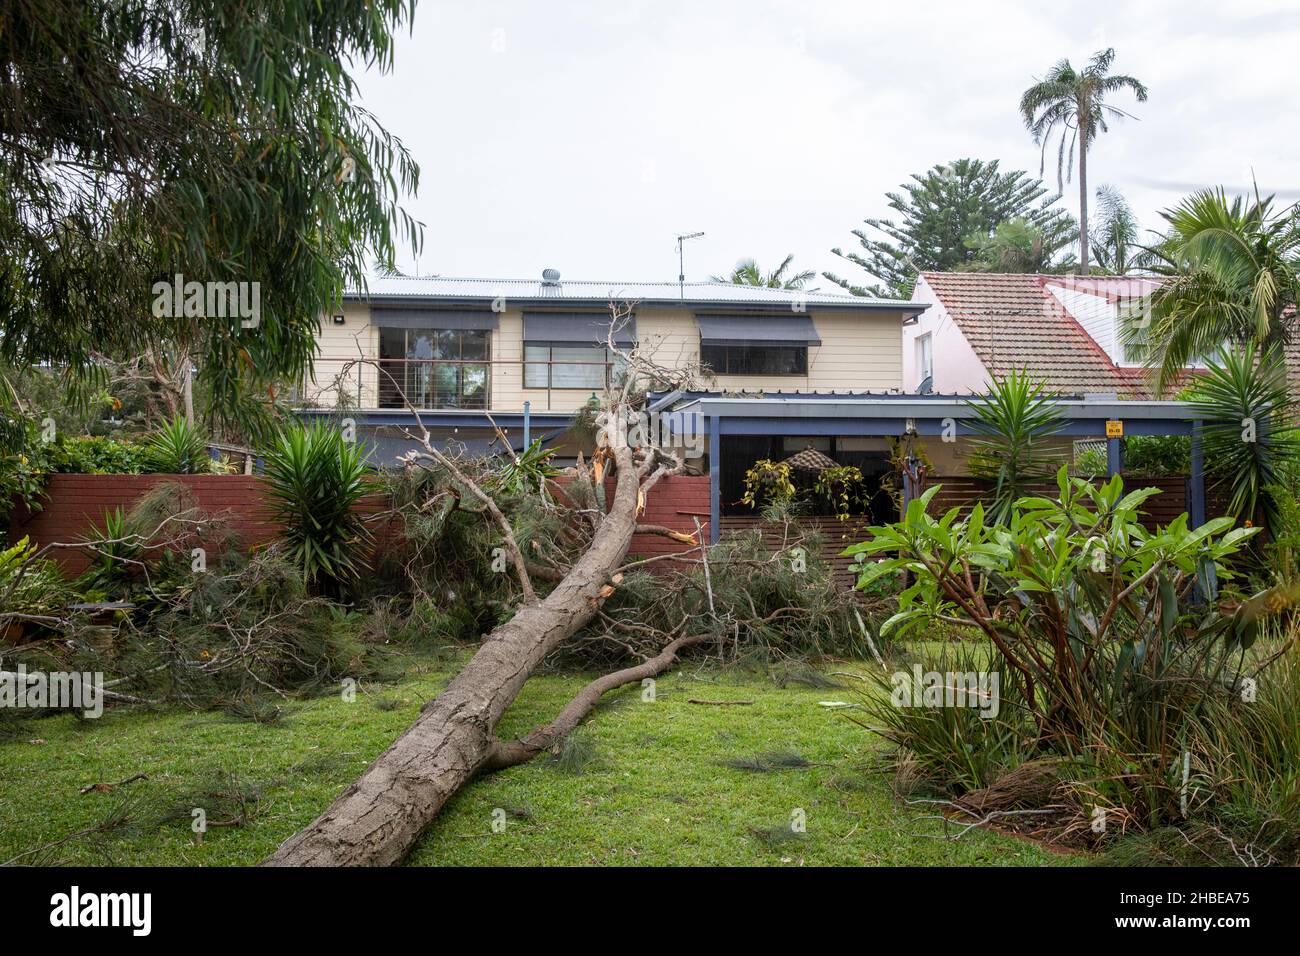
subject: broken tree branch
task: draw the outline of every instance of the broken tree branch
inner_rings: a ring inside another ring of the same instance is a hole
[[[538,754],[561,743],[596,706],[603,695],[614,689],[658,675],[676,662],[678,652],[687,647],[714,639],[715,635],[706,634],[681,637],[671,642],[655,657],[640,664],[605,675],[587,684],[550,724],[538,728],[524,738],[508,742],[497,740],[483,769],[493,770],[501,769],[526,762]]]

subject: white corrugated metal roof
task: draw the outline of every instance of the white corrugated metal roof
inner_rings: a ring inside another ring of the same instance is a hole
[[[927,305],[902,300],[878,299],[841,294],[787,290],[719,282],[633,282],[566,280],[550,285],[537,280],[382,276],[370,278],[365,291],[349,290],[348,298],[427,300],[490,300],[498,297],[528,301],[586,302],[604,304],[610,301],[707,303],[745,305],[823,305],[843,308],[923,310]]]

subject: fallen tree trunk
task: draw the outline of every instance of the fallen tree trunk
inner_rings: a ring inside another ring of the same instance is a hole
[[[281,866],[393,865],[400,862],[451,796],[500,753],[494,728],[531,674],[547,654],[591,620],[605,599],[614,592],[613,575],[626,553],[636,528],[636,513],[642,477],[628,448],[615,450],[616,484],[613,498],[588,547],[550,594],[540,601],[522,606],[513,617],[490,633],[469,663],[434,700],[428,703],[414,725],[387,750],[313,823],[284,842],[262,865]]]

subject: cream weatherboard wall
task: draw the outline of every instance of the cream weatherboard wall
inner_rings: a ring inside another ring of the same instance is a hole
[[[830,392],[901,389],[903,385],[903,342],[899,312],[824,312],[808,310],[823,344],[810,347],[806,376],[717,376],[712,387],[723,390]],[[378,330],[369,323],[369,307],[353,303],[343,309],[344,322],[338,325],[330,314],[323,318],[313,379],[302,390],[303,403],[319,407],[337,407],[341,387],[352,407],[377,408],[377,369],[367,365],[344,370],[348,361],[363,356],[370,360],[378,357]],[[590,398],[591,389],[531,389],[523,387],[523,321],[521,309],[502,312],[491,340],[490,398],[492,411],[519,411],[527,400],[534,411],[576,411]],[[636,310],[637,336],[642,350],[661,366],[679,368],[699,362],[699,334],[693,311],[667,308],[645,308]]]

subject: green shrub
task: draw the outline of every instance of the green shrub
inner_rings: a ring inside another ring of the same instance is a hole
[[[1102,448],[1088,448],[1079,452],[1075,458],[1072,473],[1080,477],[1089,478],[1108,476],[1109,464],[1106,449]]]
[[[319,422],[310,426],[294,425],[281,433],[265,458],[265,476],[268,482],[274,515],[282,523],[284,547],[291,562],[300,569],[306,581],[316,582],[331,593],[355,581],[368,564],[366,554],[372,535],[354,506],[371,490],[363,448],[345,440],[341,430]]]
[[[29,539],[25,537],[9,548],[0,550],[0,640],[12,627],[15,632],[20,624],[51,624],[62,617],[73,592],[64,581],[57,563],[45,558],[36,558],[37,546],[29,544]]]
[[[94,474],[130,474],[139,473],[145,465],[146,451],[140,445],[104,436],[80,436],[59,440],[51,450],[51,471],[63,473]]]
[[[207,437],[199,427],[182,416],[177,417],[153,433],[144,441],[143,458],[148,471],[161,474],[206,474],[212,471],[212,460],[209,454]]]
[[[1130,476],[1149,477],[1162,477],[1186,475],[1190,470],[1190,436],[1133,436],[1123,439],[1123,473]],[[1106,474],[1103,467],[1101,474]]]
[[[1226,563],[1257,529],[1231,529],[1232,519],[1220,518],[1191,530],[1184,515],[1152,534],[1138,522],[1139,506],[1158,490],[1142,489],[1125,494],[1118,476],[1099,488],[1060,471],[1058,499],[1026,497],[1013,504],[1008,525],[988,525],[978,504],[964,520],[955,508],[939,519],[926,512],[933,488],[911,503],[902,521],[872,530],[872,539],[845,552],[886,557],[865,567],[860,580],[864,586],[880,575],[904,569],[916,582],[899,596],[899,611],[881,628],[886,634],[922,629],[937,622],[976,628],[991,642],[990,664],[1013,691],[1013,709],[1025,716],[1020,722],[971,723],[969,715],[921,715],[895,726],[894,740],[909,751],[924,753],[930,766],[945,767],[942,749],[949,746],[948,769],[963,768],[959,786],[982,781],[1011,754],[1033,751],[1092,768],[1086,782],[1078,781],[1077,806],[1106,806],[1144,828],[1181,818],[1182,759],[1189,735],[1207,706],[1237,692],[1260,621],[1293,602],[1289,590],[1269,591],[1243,602],[1230,617],[1217,611],[1217,581],[1232,578]],[[1188,600],[1193,587],[1199,588],[1210,608]],[[1020,740],[1001,739],[1019,727]]]

